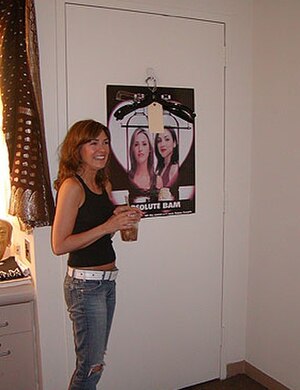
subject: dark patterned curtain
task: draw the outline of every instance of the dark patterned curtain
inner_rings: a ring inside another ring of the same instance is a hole
[[[0,62],[0,85],[3,108],[3,130],[8,148],[11,184],[10,214],[18,217],[22,230],[30,230],[35,227],[51,225],[54,212],[54,205],[50,182],[48,162],[46,149],[39,68],[39,57],[35,13],[34,0],[0,0],[0,49],[1,53]]]

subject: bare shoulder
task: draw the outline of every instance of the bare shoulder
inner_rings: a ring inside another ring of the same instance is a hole
[[[68,186],[72,186],[76,187],[81,188],[82,186],[80,182],[76,176],[72,176],[67,178],[63,181],[62,185]]]
[[[84,201],[84,196],[85,196],[83,187],[79,181],[76,177],[69,177],[63,182],[59,190],[59,198],[80,206]]]

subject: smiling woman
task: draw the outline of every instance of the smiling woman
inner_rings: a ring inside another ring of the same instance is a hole
[[[121,206],[115,207],[111,200],[111,186],[108,173],[108,165],[110,154],[110,133],[107,127],[95,120],[82,120],[71,126],[61,146],[58,177],[54,185],[58,191],[57,204],[52,233],[52,246],[55,254],[62,254],[69,253],[68,260],[68,268],[64,285],[65,299],[73,326],[75,347],[77,356],[77,364],[69,386],[69,390],[82,389],[96,389],[96,385],[102,374],[104,363],[104,358],[113,317],[115,302],[115,282],[118,272],[116,265],[116,255],[113,247],[112,236],[116,231],[132,227],[140,218],[143,212],[128,206]]]

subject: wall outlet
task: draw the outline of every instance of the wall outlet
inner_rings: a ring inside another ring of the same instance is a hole
[[[30,248],[30,244],[29,240],[25,239],[25,257],[27,261],[31,262],[31,255]]]

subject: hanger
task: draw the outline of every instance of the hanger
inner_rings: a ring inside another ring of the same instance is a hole
[[[145,80],[148,86],[149,92],[144,94],[131,94],[124,91],[118,91],[117,97],[119,96],[118,100],[123,100],[119,97],[129,96],[130,95],[134,98],[134,102],[130,104],[125,105],[121,107],[115,111],[114,115],[117,120],[122,120],[125,116],[134,111],[138,109],[143,108],[148,106],[154,102],[158,103],[162,105],[163,109],[184,120],[190,123],[194,123],[194,119],[196,115],[190,108],[178,102],[172,101],[170,95],[158,93],[156,85],[156,81],[154,77],[149,77]],[[149,81],[154,81],[154,86],[152,87],[149,86]]]

